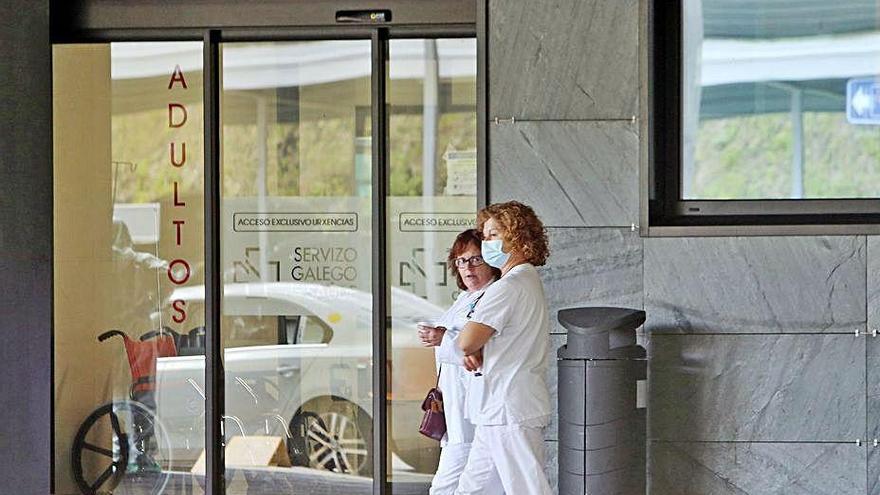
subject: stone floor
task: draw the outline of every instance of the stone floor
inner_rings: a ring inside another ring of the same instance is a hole
[[[227,472],[227,495],[265,495],[281,493],[295,495],[325,495],[372,494],[372,479],[346,475],[300,467],[290,468],[258,468],[238,469]],[[168,472],[135,476],[126,476],[113,491],[113,495],[199,495],[203,493],[204,477],[184,472]],[[427,494],[432,475],[423,474],[399,473],[394,475],[392,492],[396,495],[417,495]]]

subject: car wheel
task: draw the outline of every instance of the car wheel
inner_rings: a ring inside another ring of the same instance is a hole
[[[288,442],[288,449],[292,462],[297,465],[341,473],[363,476],[372,476],[372,425],[369,415],[358,406],[344,399],[333,397],[325,397],[310,401],[300,409],[291,421],[290,426],[291,437]]]

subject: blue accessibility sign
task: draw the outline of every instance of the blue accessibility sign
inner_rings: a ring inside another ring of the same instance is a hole
[[[866,78],[858,78],[850,79],[847,83],[847,91],[846,102],[847,120],[853,124],[857,124],[880,125],[880,79],[872,77]]]

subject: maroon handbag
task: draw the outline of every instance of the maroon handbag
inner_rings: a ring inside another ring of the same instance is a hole
[[[419,429],[420,433],[435,440],[441,440],[445,434],[447,430],[444,411],[442,394],[438,387],[430,389],[421,406],[424,413]],[[439,382],[439,371],[438,373],[438,384]]]

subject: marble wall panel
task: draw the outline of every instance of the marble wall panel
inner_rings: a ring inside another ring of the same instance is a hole
[[[545,466],[544,470],[554,494],[558,492],[558,442],[549,440],[544,441],[545,449]]]
[[[867,367],[867,416],[866,420],[868,445],[868,492],[872,495],[880,495],[880,446],[873,446],[874,439],[880,440],[880,337],[867,337],[866,363]],[[880,328],[880,236],[868,236],[867,244],[867,330],[872,331]]]
[[[592,229],[548,228],[551,254],[547,264],[540,270],[550,310],[550,323],[551,333],[564,333],[567,331],[557,322],[557,313],[559,309],[582,306],[618,306],[642,309],[642,239],[629,229]]]
[[[654,333],[801,333],[805,332],[850,333],[865,326],[866,238],[861,236],[838,237],[656,238],[644,239],[644,281],[647,318],[646,329]]]
[[[866,400],[867,414],[866,418],[868,453],[867,475],[869,494],[874,495],[880,495],[880,446],[876,446],[872,443],[876,440],[880,443],[880,337],[869,337],[865,338],[867,343],[866,360],[866,377],[867,381],[866,392]],[[870,279],[871,267],[877,262],[871,258],[876,258],[880,251],[869,254],[869,294],[871,294],[872,290]],[[869,328],[877,328],[870,323],[872,319],[876,324],[876,315],[872,316],[869,312]],[[874,242],[869,240],[869,253]],[[871,299],[869,295],[869,306],[871,306]],[[872,311],[876,312],[876,307],[872,307]]]
[[[672,441],[812,441],[845,442],[865,439],[865,352],[866,338],[849,335],[653,335],[649,352],[648,401],[650,438]]]
[[[864,473],[866,448],[855,444],[789,443],[680,443],[652,442],[649,446],[649,495],[656,495],[861,495],[867,492]]]
[[[870,330],[876,329],[880,332],[880,236],[867,236],[867,278],[866,282],[867,290],[867,329]]]
[[[525,2],[521,0],[491,0],[489,6],[490,116],[513,116],[519,119],[602,119],[629,118],[638,113],[639,84],[638,73],[638,38],[639,0],[557,0],[553,2]]]
[[[489,171],[491,198],[494,202],[515,199],[533,206],[545,225],[550,227],[583,226],[628,226],[638,223],[639,200],[638,179],[638,157],[639,141],[637,124],[629,121],[595,122],[521,122],[491,126],[492,157]]]

